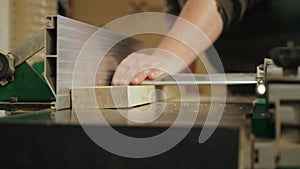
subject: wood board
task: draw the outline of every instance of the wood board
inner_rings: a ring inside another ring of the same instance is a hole
[[[146,104],[151,103],[156,101],[155,86],[151,85],[140,85],[138,86],[104,86],[86,87],[76,88],[72,89],[72,101],[73,107],[80,108],[126,108],[133,107]],[[96,104],[95,102],[96,99]]]

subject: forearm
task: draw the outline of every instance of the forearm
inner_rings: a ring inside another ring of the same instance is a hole
[[[185,5],[179,17],[188,21],[199,29],[199,33],[202,32],[202,36],[196,36],[191,29],[195,29],[189,25],[183,25],[182,22],[176,22],[171,30],[171,34],[181,33],[185,35],[185,41],[188,41],[192,43],[195,41],[195,38],[202,38],[201,40],[197,39],[198,43],[200,41],[202,42],[196,46],[198,47],[197,51],[193,51],[183,43],[178,40],[169,37],[165,37],[162,41],[158,47],[158,49],[166,50],[181,58],[183,62],[187,65],[194,61],[197,55],[204,51],[219,37],[222,32],[223,28],[223,21],[221,16],[218,10],[217,4],[215,0],[189,0]],[[197,52],[196,54],[193,52]]]
[[[177,73],[184,69],[196,59],[198,55],[205,51],[219,37],[223,30],[232,25],[243,16],[245,9],[251,6],[256,2],[262,0],[188,0],[185,5],[180,14],[180,18],[191,23],[183,25],[184,21],[177,21],[167,35],[161,42],[156,51],[150,56],[146,54],[136,52],[131,54],[125,59],[121,63],[116,70],[112,83],[116,85],[139,84],[146,79],[156,79],[165,74],[166,73],[172,74]],[[172,10],[174,13],[179,12],[179,7],[177,3],[176,9]],[[178,60],[174,55],[180,58]],[[170,38],[172,37],[176,37],[176,39]]]

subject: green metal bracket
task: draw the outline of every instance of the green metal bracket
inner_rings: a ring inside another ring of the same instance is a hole
[[[273,117],[268,114],[268,106],[265,99],[261,98],[259,98],[255,103],[254,109],[254,113],[252,119],[252,131],[254,134],[256,138],[274,138],[275,136],[275,125]]]
[[[46,102],[53,101],[54,97],[47,83],[42,75],[42,73],[44,70],[42,65],[43,65],[43,62],[41,62],[36,64],[36,65],[32,67],[26,63],[24,63],[16,68],[15,75],[14,73],[15,79],[15,80],[7,85],[5,86],[0,86],[0,102],[5,102],[9,101],[13,98],[19,102]],[[34,69],[35,68],[40,69],[37,71]]]

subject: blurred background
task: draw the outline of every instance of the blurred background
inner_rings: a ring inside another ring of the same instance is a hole
[[[150,1],[140,0],[112,0],[108,1],[100,0],[27,0],[0,0],[0,49],[6,52],[11,50],[30,37],[41,29],[48,25],[47,15],[54,15],[58,14],[70,17],[77,20],[100,27],[120,17],[137,12],[150,11],[161,11],[163,4],[163,0],[154,0]],[[148,39],[145,42],[152,46],[155,46],[160,36],[147,36],[146,34],[144,39]],[[43,51],[42,51],[28,61],[32,63],[43,58]]]

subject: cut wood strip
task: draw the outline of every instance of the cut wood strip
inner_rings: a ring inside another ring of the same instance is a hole
[[[77,108],[127,108],[146,104],[151,103],[156,101],[155,90],[155,86],[151,85],[147,85],[143,86],[100,86],[90,87],[78,88],[72,89],[72,105]],[[96,97],[96,103],[94,102]]]

